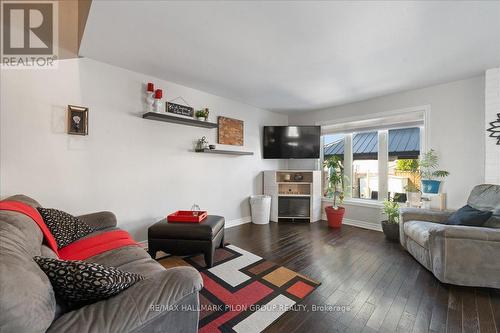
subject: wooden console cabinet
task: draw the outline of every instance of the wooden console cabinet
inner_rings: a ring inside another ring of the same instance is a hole
[[[315,222],[321,219],[321,171],[303,170],[270,170],[264,172],[264,194],[271,196],[271,221],[275,222],[286,221],[298,221]]]

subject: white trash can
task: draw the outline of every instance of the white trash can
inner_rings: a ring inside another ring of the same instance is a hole
[[[251,211],[252,219],[252,223],[257,224],[268,224],[270,217],[271,201],[271,197],[267,195],[252,195],[249,200],[250,200]]]

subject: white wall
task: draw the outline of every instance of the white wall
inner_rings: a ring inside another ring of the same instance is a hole
[[[443,189],[448,195],[448,208],[459,208],[465,204],[468,194],[474,185],[484,183],[484,155],[485,151],[484,138],[484,75],[472,78],[430,87],[402,92],[336,107],[317,111],[289,116],[289,124],[308,124],[363,115],[369,118],[371,114],[417,106],[429,105],[431,109],[428,147],[433,148],[438,152],[441,158],[440,167],[452,173],[444,182]]]
[[[448,194],[448,207],[457,208],[463,205],[471,188],[485,180],[485,127],[485,77],[481,76],[436,86],[403,92],[323,110],[287,116],[266,111],[220,97],[88,59],[61,60],[58,70],[2,70],[1,84],[0,143],[0,197],[21,193],[32,196],[48,207],[55,207],[77,214],[109,209],[117,214],[120,226],[130,231],[139,240],[145,240],[147,227],[171,211],[190,208],[195,202],[211,213],[223,215],[230,221],[248,220],[249,212],[247,196],[261,192],[261,170],[286,168],[286,161],[261,160],[261,130],[263,125],[286,125],[288,117],[290,124],[312,124],[323,121],[348,118],[427,104],[431,107],[429,146],[437,150],[442,157],[441,166],[451,172],[443,187]],[[218,114],[245,120],[245,146],[241,149],[255,151],[255,156],[234,157],[192,153],[193,142],[205,134],[211,142],[216,142],[216,131],[142,119],[142,85],[150,80],[165,89],[167,100],[181,95],[195,108],[207,106],[212,110],[211,118],[215,121]],[[66,108],[68,104],[90,106],[90,135],[86,137],[66,135]],[[379,207],[348,206],[346,216],[349,220],[377,224],[380,220]],[[289,161],[289,168],[300,169],[316,166],[314,161]]]
[[[486,71],[485,78],[485,123],[486,128],[491,128],[490,122],[499,121],[500,107],[500,68],[494,68]],[[500,145],[497,145],[497,140],[489,136],[490,132],[485,131],[485,182],[493,184],[500,184]]]
[[[261,159],[261,131],[263,125],[287,125],[287,117],[223,98],[88,59],[61,60],[58,70],[1,70],[0,157],[0,194],[2,198],[19,193],[31,196],[47,207],[58,208],[74,214],[80,214],[103,210],[113,211],[118,216],[119,226],[129,230],[137,240],[145,240],[148,226],[176,209],[189,209],[194,202],[211,213],[225,216],[227,220],[249,219],[248,195],[261,192],[262,181],[261,170],[286,167],[284,162]],[[192,153],[193,141],[206,135],[212,144],[216,142],[216,130],[205,129],[147,120],[140,118],[143,111],[142,99],[143,83],[151,81],[165,90],[167,99],[183,96],[194,108],[209,107],[212,111],[211,120],[216,121],[216,114],[244,120],[245,150],[253,151],[256,155],[239,157]],[[66,107],[69,103],[90,107],[89,136],[83,137],[66,135]]]

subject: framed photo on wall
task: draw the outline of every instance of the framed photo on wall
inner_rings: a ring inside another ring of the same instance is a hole
[[[88,113],[89,109],[87,107],[68,105],[68,134],[75,135],[88,135]]]

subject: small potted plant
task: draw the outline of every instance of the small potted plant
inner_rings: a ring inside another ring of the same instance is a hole
[[[385,200],[383,204],[382,212],[387,216],[387,220],[381,221],[382,229],[387,239],[393,241],[399,241],[399,208],[400,208],[398,203],[392,200]]]
[[[333,205],[325,207],[325,212],[327,216],[328,226],[332,228],[341,228],[343,217],[345,212],[345,208],[341,206],[344,198],[344,168],[341,159],[337,156],[333,156],[325,161],[325,167],[329,169],[330,173],[328,179],[328,186],[326,192],[326,196],[333,198]]]
[[[441,182],[440,180],[436,180],[436,178],[444,178],[448,176],[450,172],[443,170],[437,170],[439,165],[439,161],[438,157],[433,149],[431,149],[422,156],[419,162],[420,171],[422,186],[422,193],[428,193],[435,194],[439,193],[439,190]]]
[[[203,121],[207,121],[209,114],[209,110],[208,108],[204,108],[204,109],[196,111],[195,114],[195,116],[198,120]]]

